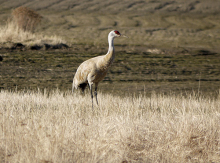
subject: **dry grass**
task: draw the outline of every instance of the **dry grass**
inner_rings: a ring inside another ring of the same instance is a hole
[[[28,31],[33,32],[40,23],[42,18],[42,16],[40,15],[35,11],[26,7],[20,6],[22,7],[19,7],[13,10],[12,14],[13,18],[13,21],[16,23],[18,27],[25,31]]]
[[[56,35],[52,35],[48,36],[44,34],[39,33],[34,33],[34,31],[39,24],[40,24],[42,17],[36,12],[26,7],[19,7],[12,11],[12,19],[8,19],[5,26],[0,27],[0,42],[2,47],[5,47],[10,48],[14,46],[14,44],[21,43],[25,46],[30,47],[41,47],[39,48],[46,46],[58,46],[62,44],[66,44],[66,41]]]
[[[17,24],[12,21],[8,21],[6,25],[1,27],[0,28],[0,43],[6,45],[11,46],[11,43],[21,43],[27,46],[30,46],[37,45],[41,46],[47,43],[47,44],[54,45],[64,43],[64,44],[67,42],[58,36],[54,35],[55,36],[47,36],[42,34],[29,32],[30,31],[25,31],[17,26]]]
[[[96,107],[92,111],[89,95],[82,96],[65,92],[54,91],[53,93],[41,92],[15,92],[1,91],[0,96],[0,162],[124,162],[218,162],[220,159],[219,146],[220,134],[220,98],[212,100],[211,99],[189,95],[187,97],[171,95],[167,96],[162,95],[152,94],[150,98],[144,97],[129,96],[124,98],[103,94],[99,94],[100,107]]]

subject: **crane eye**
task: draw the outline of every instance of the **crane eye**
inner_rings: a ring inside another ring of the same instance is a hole
[[[113,31],[115,32],[115,34],[119,35],[121,34],[117,31]]]

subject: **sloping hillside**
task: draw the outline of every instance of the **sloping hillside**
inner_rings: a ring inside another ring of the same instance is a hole
[[[0,16],[1,24],[4,25],[5,21],[10,15],[12,9],[23,5],[35,10],[42,15],[44,19],[40,28],[38,28],[38,33],[42,33],[46,35],[57,35],[61,36],[72,44],[85,44],[106,46],[107,42],[107,35],[110,30],[116,29],[123,33],[130,36],[129,40],[119,39],[114,43],[122,45],[141,45],[149,47],[172,48],[180,47],[189,48],[218,48],[220,41],[220,13],[220,1],[212,0],[172,0],[156,0],[136,1],[128,0],[120,1],[84,0],[80,1],[64,0],[49,0],[41,1],[35,0],[31,1],[23,0],[19,1],[13,0],[6,1],[0,0]]]
[[[88,13],[95,12],[104,12],[108,11],[109,14],[116,14],[130,12],[136,13],[139,12],[145,14],[151,12],[180,12],[203,13],[214,13],[219,12],[220,6],[220,2],[216,0],[158,0],[135,0],[137,1],[127,0],[120,1],[114,0],[109,1],[95,0],[83,0],[79,1],[75,0],[48,0],[42,1],[34,0],[30,1],[26,0],[22,0],[18,1],[14,0],[9,0],[7,1],[1,0],[0,3],[2,9],[9,9],[18,7],[22,5],[32,8],[36,10],[50,10],[65,11],[67,10],[73,12],[90,12]]]

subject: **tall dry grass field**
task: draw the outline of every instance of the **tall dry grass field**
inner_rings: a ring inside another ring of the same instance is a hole
[[[178,96],[172,95],[166,96],[152,93],[151,97],[136,96],[120,97],[104,94],[98,94],[100,106],[95,106],[93,111],[91,108],[91,103],[89,94],[84,96],[67,92],[54,91],[53,93],[41,92],[18,92],[0,91],[0,162],[183,162],[220,162],[220,98],[212,99],[192,95],[184,96]]]

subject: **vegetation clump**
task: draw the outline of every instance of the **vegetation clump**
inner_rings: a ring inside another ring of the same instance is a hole
[[[29,31],[33,32],[40,23],[42,18],[44,18],[35,11],[26,7],[20,6],[22,7],[19,7],[13,10],[12,14],[13,18],[13,21],[16,23],[18,27],[25,31]]]
[[[61,38],[58,36],[46,36],[42,34],[36,33],[36,28],[40,23],[43,17],[33,10],[30,9],[26,7],[19,7],[12,11],[12,18],[7,21],[5,26],[0,27],[0,44],[1,48],[5,48],[14,50],[15,49],[23,49],[21,50],[27,49],[36,50],[43,49],[48,50],[46,49],[68,48],[65,41]],[[21,46],[16,46],[19,45]]]

